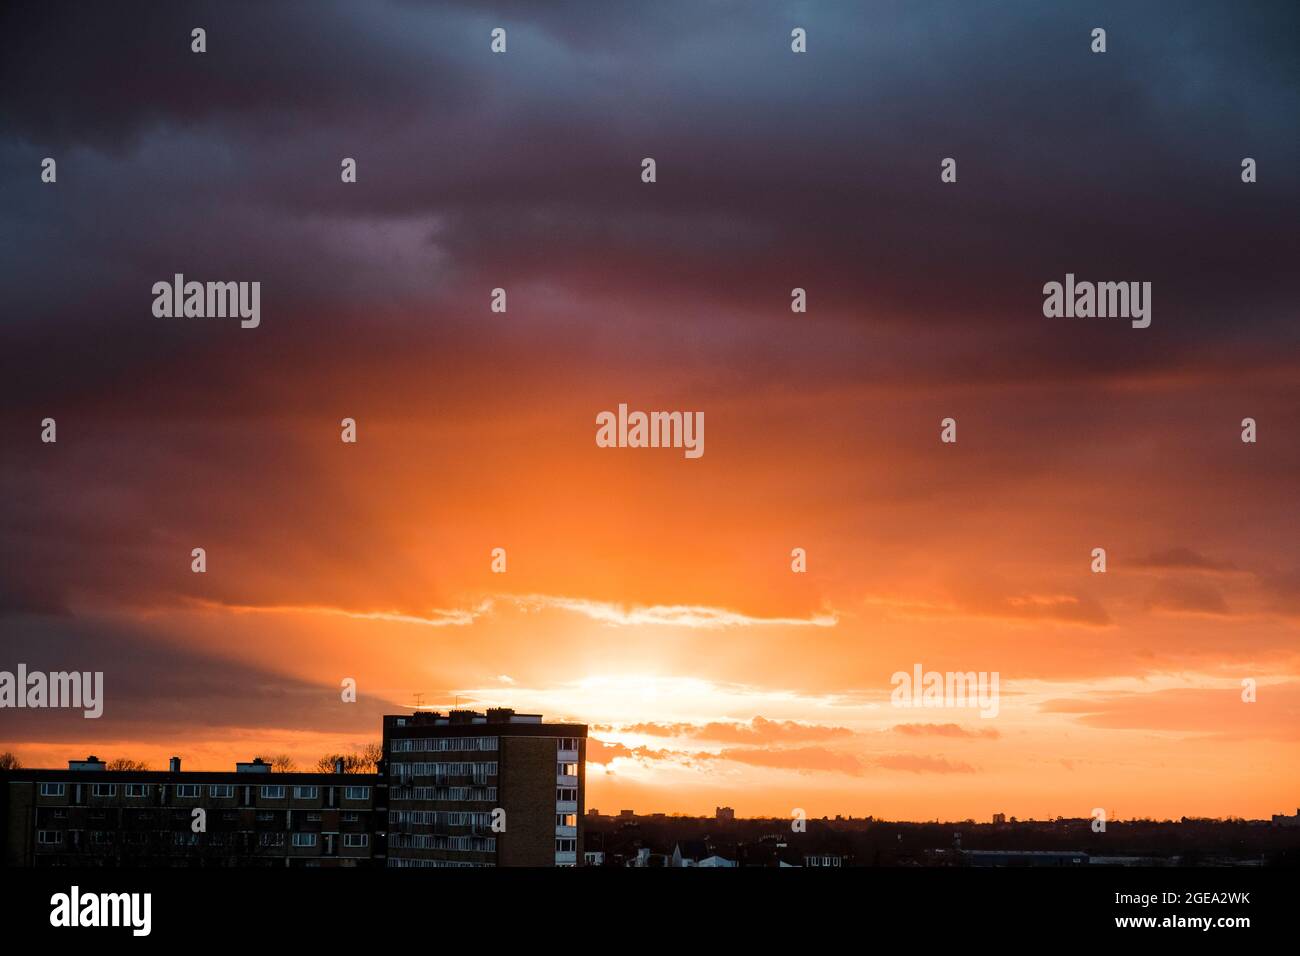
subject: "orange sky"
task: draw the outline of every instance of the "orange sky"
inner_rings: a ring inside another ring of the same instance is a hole
[[[0,711],[0,747],[44,767],[92,752],[214,770],[259,753],[289,752],[300,763],[378,737],[381,716],[413,705],[504,705],[591,725],[588,806],[611,810],[910,817],[1235,815],[1264,818],[1300,804],[1300,565],[1297,561],[1300,389],[1295,295],[1295,61],[1289,16],[1208,9],[1176,21],[1136,3],[1109,12],[1112,52],[1094,57],[1075,13],[1057,5],[807,4],[808,55],[793,55],[784,6],[620,5],[511,4],[511,53],[491,54],[480,14],[455,4],[319,5],[309,23],[283,4],[214,7],[206,58],[159,38],[190,34],[185,7],[156,9],[148,31],[104,4],[67,19],[31,11],[1,39],[0,217],[5,314],[0,326],[0,669],[103,670],[107,700],[98,722],[63,712]],[[621,404],[705,414],[705,453],[596,447],[596,415]],[[200,281],[260,281],[261,324],[152,315],[152,286],[179,273]],[[1065,277],[1152,283],[1151,323],[1043,316],[1042,285]],[[924,670],[999,673],[999,712],[892,707],[891,674]],[[1241,157],[1258,158],[1258,181],[1241,181]],[[943,418],[957,419],[957,444],[939,442]],[[59,157],[57,183],[38,177],[46,156]],[[190,573],[193,547],[207,549],[207,573]],[[342,418],[357,420],[358,443],[340,442]],[[1258,421],[1258,442],[1240,441],[1242,418]],[[940,181],[942,158],[958,160],[957,182]],[[39,441],[45,417],[58,420],[57,443]],[[357,181],[341,181],[341,157],[357,159]],[[794,547],[807,549],[807,573],[791,572]],[[658,160],[655,183],[640,180],[644,156]],[[1097,547],[1108,551],[1108,573],[1089,570]],[[793,288],[806,290],[808,312],[791,312]],[[492,549],[506,549],[507,572],[491,572]]]
[[[111,666],[105,718],[62,725],[56,740],[14,740],[25,763],[55,765],[84,751],[139,756],[159,767],[175,751],[193,768],[225,767],[256,752],[289,752],[301,762],[377,736],[376,714],[409,706],[419,692],[427,705],[504,705],[592,725],[589,806],[703,814],[724,803],[744,814],[852,814],[904,818],[1085,815],[1100,806],[1115,816],[1268,815],[1295,803],[1298,705],[1295,603],[1269,559],[1287,544],[1268,518],[1284,485],[1271,480],[1271,447],[1243,445],[1229,420],[1214,435],[1198,416],[1172,416],[1186,394],[1176,388],[1099,389],[1088,413],[1103,418],[1122,405],[1128,421],[1111,422],[1104,442],[1080,414],[1047,444],[992,396],[815,389],[775,407],[760,393],[704,403],[709,425],[706,456],[693,462],[670,450],[597,449],[591,408],[613,407],[635,389],[592,383],[483,423],[358,413],[360,442],[344,446],[328,421],[311,432],[297,419],[257,441],[297,449],[284,472],[246,473],[231,449],[242,437],[214,425],[202,434],[224,477],[203,488],[160,489],[152,506],[163,512],[198,493],[203,505],[185,536],[166,534],[139,557],[148,573],[85,559],[70,613],[80,628],[130,631],[142,646],[203,655],[186,666],[240,667],[269,682],[246,693],[271,698],[250,722],[236,696],[168,730],[174,712],[210,704],[201,692],[181,691],[176,700],[133,699],[130,721],[117,722]],[[998,671],[1002,701],[995,719],[966,708],[909,710],[890,705],[890,676],[920,663],[927,670]],[[274,680],[293,679],[312,700],[311,716],[274,703]],[[958,444],[938,442],[939,413],[959,417]],[[334,689],[345,676],[357,679],[362,701],[344,705]],[[191,541],[209,549],[205,576],[187,569]],[[1090,550],[1107,547],[1109,572],[1092,574]],[[789,552],[807,548],[808,573],[792,573]],[[507,549],[507,573],[491,573],[491,548]],[[1258,682],[1258,702],[1241,702],[1241,679]],[[161,462],[194,439],[154,446]],[[1073,396],[1045,389],[1034,410]],[[1197,470],[1231,480],[1231,486],[1187,477]],[[660,407],[684,407],[665,391]]]

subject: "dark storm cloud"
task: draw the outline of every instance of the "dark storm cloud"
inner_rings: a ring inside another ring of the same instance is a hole
[[[271,140],[322,125],[350,122],[374,112],[377,101],[390,119],[410,114],[438,95],[464,101],[473,91],[459,86],[445,59],[430,57],[440,44],[394,7],[375,17],[362,5],[322,0],[262,3],[195,2],[41,3],[21,2],[5,5],[0,63],[0,114],[10,132],[32,143],[62,150],[81,145],[116,154],[148,149],[147,137],[169,129],[205,128],[226,138],[234,134]],[[208,51],[200,57],[190,52],[191,30],[197,26],[208,32]]]
[[[270,727],[296,730],[306,727],[325,732],[347,733],[371,730],[394,704],[362,696],[355,704],[342,705],[338,687],[315,685],[289,676],[232,661],[197,650],[147,639],[120,627],[95,621],[0,613],[0,626],[5,636],[0,669],[13,673],[21,662],[29,672],[85,671],[103,673],[103,716],[87,720],[80,710],[42,709],[6,709],[4,719],[6,739],[30,741],[73,738],[88,742],[165,734],[179,741],[206,733],[219,734],[223,728]]]
[[[990,484],[1054,464],[1042,438],[1069,427],[1079,442],[1134,431],[1123,398],[1013,390],[1067,383],[1135,383],[1161,375],[1214,385],[1249,380],[1252,409],[1280,435],[1295,407],[1295,244],[1298,8],[1291,3],[1068,6],[1038,3],[516,3],[3,4],[0,15],[0,287],[5,295],[0,386],[6,448],[0,545],[25,558],[0,586],[0,607],[60,610],[71,582],[97,594],[149,580],[153,597],[194,586],[167,577],[194,530],[192,494],[239,528],[206,527],[204,539],[257,549],[264,514],[298,519],[318,546],[364,542],[364,510],[340,525],[321,522],[294,492],[316,476],[291,437],[296,418],[337,419],[334,408],[459,415],[490,403],[503,380],[542,400],[598,366],[668,369],[702,395],[771,394],[887,383],[915,390],[984,386],[984,418],[963,418],[999,438],[998,455],[967,466],[960,480]],[[217,323],[153,319],[149,286],[178,271],[192,278],[261,280],[265,321],[255,334]],[[1043,319],[1040,287],[1072,270],[1082,278],[1153,281],[1154,326]],[[1286,482],[1298,452],[1276,444],[1252,459],[1253,481]],[[487,289],[511,288],[510,334],[483,331]],[[59,458],[29,440],[43,414],[60,417]],[[808,288],[812,314],[790,326],[789,289]],[[510,54],[492,56],[487,32],[498,24],[510,29]],[[791,25],[809,29],[810,55],[789,54]],[[1109,29],[1110,53],[1088,53],[1088,30]],[[1239,183],[1241,156],[1260,160],[1260,183]],[[59,158],[58,186],[38,182],[39,160]],[[359,183],[339,183],[340,157],[359,159]],[[939,184],[939,159],[958,158],[958,184]],[[659,183],[639,182],[641,157],[659,160]],[[191,27],[207,28],[209,53],[189,52]],[[900,431],[932,433],[930,409],[921,425],[900,414]],[[111,546],[114,562],[88,560]],[[104,486],[87,495],[86,473]]]
[[[5,192],[18,229],[37,233],[14,267],[43,272],[72,241],[97,276],[70,289],[136,309],[138,285],[167,262],[258,265],[282,288],[281,307],[360,301],[394,290],[423,303],[456,302],[494,276],[568,286],[595,303],[628,289],[665,311],[690,301],[778,311],[795,282],[812,290],[817,311],[858,321],[945,324],[957,341],[970,327],[1012,329],[1032,357],[1061,338],[1037,313],[1042,282],[1065,273],[1155,281],[1158,327],[1177,321],[1180,338],[1116,350],[1106,332],[1081,331],[1070,361],[1107,372],[1179,361],[1200,332],[1223,335],[1222,308],[1253,289],[1252,309],[1234,319],[1233,335],[1280,322],[1296,186],[1292,116],[1296,105],[1295,11],[1285,5],[1180,7],[1179,17],[1114,4],[1089,15],[1033,4],[648,5],[632,15],[595,4],[503,7],[403,3],[363,8],[348,4],[176,5],[155,9],[90,6],[58,18],[46,7],[17,6],[4,33]],[[61,192],[76,197],[53,212],[32,171],[44,151],[66,150]],[[406,280],[394,280],[391,244],[368,249],[367,226],[409,225],[391,240],[410,255]],[[1262,181],[1243,194],[1236,167],[1247,151],[1263,163]],[[1086,32],[1099,16],[1111,31],[1111,53],[1088,54]],[[487,53],[487,30],[499,21],[513,30],[510,55]],[[809,27],[813,55],[790,56],[787,30],[795,21]],[[341,191],[336,166],[342,154],[360,158],[361,183]],[[649,190],[635,176],[642,155],[659,160],[661,181]],[[188,53],[188,27],[208,23],[211,53]],[[959,158],[959,186],[938,184],[938,159]],[[430,281],[412,286],[411,268]]]

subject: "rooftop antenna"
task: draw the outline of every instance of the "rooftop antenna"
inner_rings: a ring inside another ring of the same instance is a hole
[[[415,709],[418,710],[422,709],[423,703],[422,704],[423,693],[415,693]]]

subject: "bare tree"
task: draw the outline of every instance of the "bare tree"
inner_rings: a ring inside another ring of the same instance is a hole
[[[348,759],[345,755],[330,753],[319,758],[316,764],[316,771],[322,773],[334,773],[336,768],[336,762],[341,759],[343,762],[343,768],[345,773],[350,772],[348,765]]]
[[[335,753],[326,754],[317,761],[316,770],[322,773],[334,773],[337,761],[342,760],[344,773],[349,774],[372,773],[376,772],[378,762],[383,756],[382,744],[371,742],[356,748],[357,752],[349,754]]]
[[[12,752],[7,751],[0,754],[0,770],[14,770],[21,769],[22,765],[18,757]]]
[[[358,772],[367,773],[373,773],[377,771],[379,762],[383,757],[383,747],[381,742],[370,742],[358,748]]]
[[[147,761],[140,761],[129,758],[118,757],[108,762],[105,766],[106,771],[145,771],[149,770],[149,765]]]
[[[297,765],[293,758],[286,754],[279,754],[277,755],[266,755],[255,757],[271,765],[272,772],[277,772],[288,773],[297,771]]]

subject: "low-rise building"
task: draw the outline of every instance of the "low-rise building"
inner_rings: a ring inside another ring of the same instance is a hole
[[[179,758],[172,758],[167,771],[132,770],[112,771],[93,756],[69,762],[68,769],[16,769],[0,773],[0,816],[4,821],[3,861],[10,866],[361,866],[383,861],[385,850],[382,808],[376,808],[379,775],[334,773],[273,773],[261,760],[238,764],[235,771],[182,772]]]

